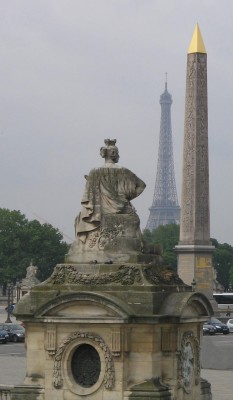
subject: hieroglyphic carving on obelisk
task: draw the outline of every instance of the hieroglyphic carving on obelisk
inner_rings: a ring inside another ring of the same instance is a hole
[[[212,270],[212,253],[215,248],[211,245],[210,236],[209,190],[208,135],[208,113],[207,90],[207,55],[198,24],[197,23],[188,52],[187,59],[186,92],[183,161],[183,173],[181,207],[180,232],[180,240],[179,245],[175,247],[178,254],[178,273],[185,283],[190,284],[195,280],[197,289],[211,292],[213,283]]]

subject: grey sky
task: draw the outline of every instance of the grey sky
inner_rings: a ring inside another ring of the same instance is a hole
[[[187,50],[197,21],[201,30],[208,56],[209,140],[210,170],[211,236],[222,242],[233,244],[232,212],[233,190],[232,184],[233,164],[233,114],[232,109],[233,87],[233,53],[232,48],[233,26],[232,22],[233,4],[230,0],[221,3],[211,0],[22,0],[18,1],[0,1],[0,177],[1,186],[0,207],[21,210],[30,220],[39,216],[41,222],[47,221],[73,239],[73,222],[80,209],[80,202],[84,186],[84,176],[91,168],[103,164],[98,152],[105,137],[116,138],[120,153],[120,163],[130,169],[146,182],[147,188],[134,203],[141,220],[141,228],[145,227],[153,197],[156,171],[160,122],[160,110],[159,98],[164,89],[165,72],[168,72],[168,90],[173,95],[172,115],[173,145],[177,190],[180,200],[183,141],[184,104]]]

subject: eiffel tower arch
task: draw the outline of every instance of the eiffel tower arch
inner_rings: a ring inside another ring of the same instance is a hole
[[[167,80],[165,83],[165,90],[160,97],[161,111],[160,133],[159,144],[157,169],[156,180],[152,205],[149,209],[150,213],[147,223],[146,228],[151,231],[161,225],[166,225],[172,223],[179,223],[180,217],[180,207],[178,201],[176,186],[174,169],[173,150],[172,138],[171,115],[172,96],[167,89]]]

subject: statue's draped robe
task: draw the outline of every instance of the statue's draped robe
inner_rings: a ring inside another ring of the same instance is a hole
[[[128,169],[119,166],[115,164],[111,164],[103,167],[91,170],[88,176],[82,201],[83,208],[76,221],[76,233],[80,240],[85,243],[88,232],[95,230],[101,225],[101,219],[104,214],[133,214],[135,211],[130,201],[139,195],[144,190],[145,186],[144,182]]]

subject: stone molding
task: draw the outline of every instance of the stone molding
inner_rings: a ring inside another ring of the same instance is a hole
[[[56,389],[60,389],[63,387],[62,368],[62,362],[63,354],[68,346],[72,341],[79,340],[80,344],[80,338],[85,344],[85,338],[92,342],[96,345],[102,350],[104,354],[105,364],[104,385],[107,390],[111,390],[114,386],[115,380],[115,374],[113,361],[111,353],[108,347],[102,338],[98,335],[86,332],[74,332],[63,340],[59,346],[55,354],[54,360],[53,379],[53,385]]]
[[[115,318],[118,322],[120,317],[121,320],[128,320],[129,315],[133,312],[130,305],[125,306],[125,305],[121,299],[117,299],[117,303],[115,298],[111,296],[96,292],[80,291],[75,291],[75,292],[62,294],[59,292],[56,297],[53,298],[45,304],[40,307],[34,315],[40,318],[42,317],[47,318],[47,317],[51,318],[52,323],[56,324],[57,312],[56,308],[62,304],[64,308],[68,307],[70,302],[72,304],[85,301],[95,305],[103,306],[103,308],[108,309],[113,318]],[[96,321],[99,319],[95,317]]]
[[[121,353],[121,334],[120,330],[116,330],[112,331],[112,355],[116,357],[119,357]]]
[[[46,339],[46,348],[48,352],[48,354],[52,356],[53,355],[56,353],[56,337],[57,331],[56,326],[55,324],[51,325],[51,324],[47,326]]]
[[[177,244],[179,245],[175,246],[175,251],[179,253],[188,253],[186,254],[193,253],[213,253],[215,249],[215,246],[209,245],[193,245],[195,244],[190,245],[186,244],[186,245],[181,244],[183,245]]]

